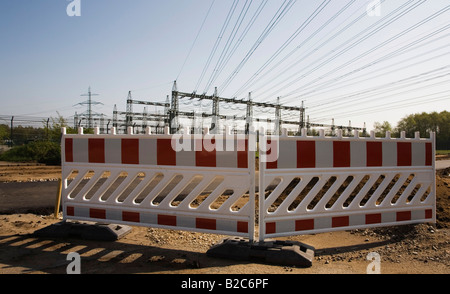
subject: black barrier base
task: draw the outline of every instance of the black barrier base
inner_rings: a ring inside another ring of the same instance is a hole
[[[248,238],[233,237],[223,239],[220,243],[213,246],[207,252],[208,256],[228,259],[250,261],[252,260],[261,261],[268,263],[288,266],[307,267],[311,267],[314,256],[314,247],[299,242],[293,241],[266,240],[263,242],[258,242],[256,243],[250,242]]]
[[[89,222],[63,221],[36,231],[32,235],[43,237],[71,237],[80,238],[88,240],[111,241],[115,241],[121,238],[130,232],[132,228],[130,226],[113,224],[108,224]]]

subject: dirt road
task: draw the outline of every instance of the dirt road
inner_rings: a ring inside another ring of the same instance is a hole
[[[71,252],[78,252],[81,257],[81,273],[88,274],[129,273],[174,274],[337,274],[345,273],[364,274],[369,270],[374,269],[372,261],[367,259],[369,253],[376,252],[380,257],[379,270],[384,274],[398,273],[411,274],[423,273],[428,274],[450,274],[450,178],[448,169],[437,173],[437,208],[438,220],[437,224],[423,224],[365,230],[357,230],[290,237],[285,239],[303,242],[316,248],[312,267],[300,268],[261,263],[257,261],[242,262],[208,257],[205,251],[226,236],[140,227],[133,227],[130,233],[118,241],[112,242],[85,240],[78,238],[46,238],[33,236],[33,232],[61,221],[51,216],[54,207],[29,213],[18,213],[0,214],[0,273],[34,273],[66,273],[69,263],[66,256]],[[5,179],[30,182],[39,179],[43,181],[56,178],[59,172],[48,167],[15,168],[11,166],[0,168],[0,182]],[[39,195],[41,191],[37,190],[33,195]]]

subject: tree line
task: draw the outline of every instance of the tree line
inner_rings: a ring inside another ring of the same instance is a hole
[[[377,121],[374,125],[374,129],[377,137],[384,137],[386,131],[390,131],[393,138],[394,137],[399,137],[401,131],[405,131],[407,138],[414,138],[415,132],[419,131],[422,138],[427,138],[430,136],[430,132],[435,132],[436,136],[436,150],[450,150],[450,112],[446,111],[436,112],[427,113],[425,112],[408,115],[399,121],[396,127],[393,127],[389,122],[385,121],[381,123]]]

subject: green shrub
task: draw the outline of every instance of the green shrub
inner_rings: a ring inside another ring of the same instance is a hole
[[[54,142],[42,141],[37,141],[24,145],[15,147],[0,155],[0,160],[4,161],[21,162],[35,162],[52,165],[61,165],[61,155],[60,144]]]

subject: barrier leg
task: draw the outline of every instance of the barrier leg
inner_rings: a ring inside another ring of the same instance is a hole
[[[62,221],[60,222],[41,229],[34,232],[33,235],[41,237],[60,238],[69,238],[67,237],[86,239],[86,240],[109,241],[115,241],[120,239],[131,232],[132,228],[130,226],[113,224],[108,224],[89,222],[67,221]]]
[[[54,217],[57,218],[58,218],[59,210],[61,202],[62,183],[62,179],[59,179],[58,188],[56,198],[55,204]]]
[[[302,267],[311,267],[314,256],[314,247],[299,242],[291,241],[269,240],[258,242],[251,242],[246,238],[234,237],[232,238],[223,239],[221,243],[215,245],[207,251],[207,255],[213,257],[231,259],[241,261],[260,261],[272,264]]]

